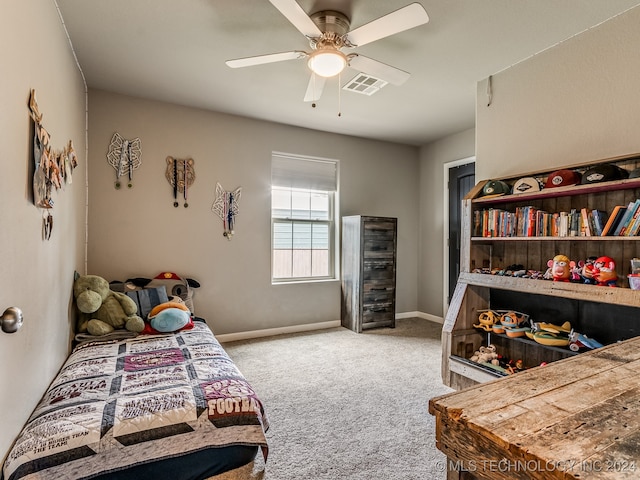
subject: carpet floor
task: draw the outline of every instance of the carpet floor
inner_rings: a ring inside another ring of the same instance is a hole
[[[336,480],[340,479],[383,480],[438,480],[446,478],[446,458],[435,446],[435,421],[428,411],[428,401],[432,397],[453,391],[441,383],[440,371],[441,357],[441,325],[423,319],[412,318],[397,320],[395,328],[378,328],[358,334],[341,327],[326,330],[225,343],[225,349],[252,385],[263,402],[271,425],[267,434],[269,453],[264,478],[268,480]]]

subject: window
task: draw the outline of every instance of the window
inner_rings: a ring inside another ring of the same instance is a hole
[[[272,281],[277,282],[328,279],[335,278],[335,236],[337,163],[334,161],[274,153],[272,161]]]

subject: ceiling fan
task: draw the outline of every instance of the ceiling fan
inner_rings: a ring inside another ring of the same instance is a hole
[[[307,63],[312,72],[304,99],[305,102],[316,101],[320,98],[326,79],[337,75],[347,66],[395,85],[402,85],[411,75],[407,72],[354,52],[345,54],[341,49],[352,49],[413,28],[428,22],[429,18],[423,6],[417,2],[408,5],[350,31],[350,20],[347,15],[337,11],[329,10],[320,11],[309,16],[295,0],[269,0],[310,42],[311,52],[298,50],[234,59],[225,62],[230,68],[237,68],[290,60],[307,59]]]

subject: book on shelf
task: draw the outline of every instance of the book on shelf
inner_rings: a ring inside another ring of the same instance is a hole
[[[592,236],[590,225],[589,218],[589,213],[586,208],[582,208],[580,212],[580,236]]]
[[[616,205],[613,209],[602,231],[601,236],[612,236],[619,222],[626,212],[627,206],[623,205]]]
[[[628,205],[624,215],[621,219],[616,228],[612,236],[619,236],[624,235],[624,232],[630,220],[633,216],[640,205],[640,199],[635,202],[630,202]]]
[[[473,235],[484,237],[540,237],[611,236],[640,236],[640,198],[626,205],[615,205],[610,214],[601,209],[577,208],[566,211],[550,213],[533,206],[520,206],[511,211],[494,208],[476,210],[473,215]]]
[[[565,237],[569,236],[569,212],[563,212],[565,211],[559,213],[558,237]]]
[[[634,213],[631,217],[627,224],[626,228],[624,230],[624,236],[633,236],[637,235],[638,227],[640,223],[640,200],[637,200],[636,203],[638,205]]]
[[[526,212],[526,219],[525,226],[526,224],[525,236],[530,237],[536,235],[537,228],[536,227],[536,222],[537,218],[536,214],[537,210],[535,207],[530,206],[525,208]]]
[[[605,224],[607,223],[608,215],[606,211],[601,210],[597,209],[593,209],[591,213],[593,221],[593,235],[598,236],[602,236]]]
[[[580,216],[575,208],[570,210],[569,215],[569,236],[579,236],[581,231],[581,223]]]
[[[558,235],[559,219],[559,213],[554,213],[552,214],[551,225],[551,236],[556,237],[560,235]]]
[[[474,213],[474,221],[473,236],[481,236],[482,230],[482,220],[481,218],[482,214],[480,210],[476,210]]]
[[[547,212],[542,210],[537,210],[535,216],[536,214],[536,230],[533,236],[548,236],[548,218],[549,216]]]

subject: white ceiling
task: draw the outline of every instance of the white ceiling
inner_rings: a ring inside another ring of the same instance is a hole
[[[415,145],[422,145],[447,135],[473,127],[475,123],[475,98],[477,82],[640,3],[636,0],[421,0],[430,17],[429,24],[359,47],[357,52],[411,73],[411,78],[402,86],[388,85],[371,97],[343,91],[339,99],[337,78],[328,80],[322,97],[315,108],[303,101],[309,77],[305,60],[297,60],[237,69],[226,67],[225,60],[256,55],[295,50],[309,50],[308,40],[267,0],[56,0],[89,87],[145,98],[320,130]],[[351,17],[351,29],[355,28],[408,4],[412,0],[299,0],[300,6],[308,13],[329,9],[341,11]],[[343,84],[358,72],[349,69],[342,76]]]

